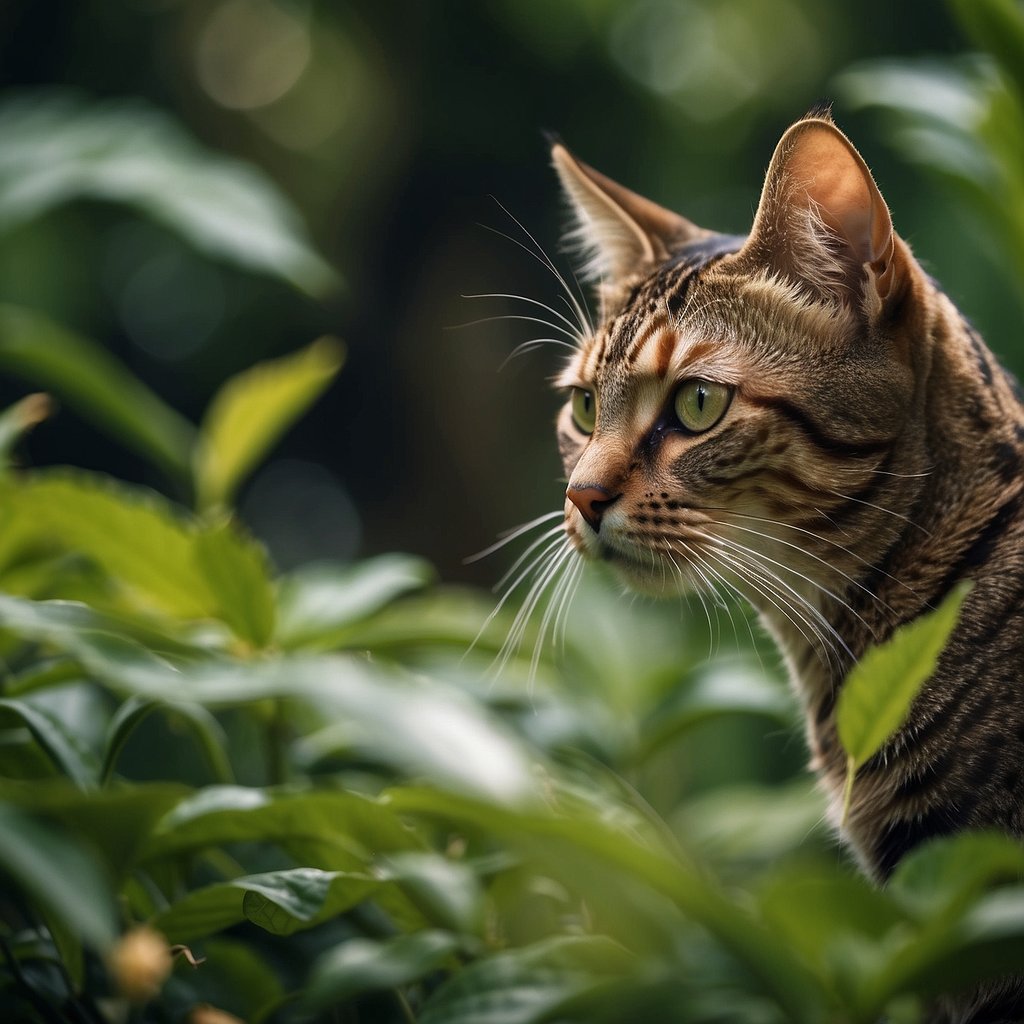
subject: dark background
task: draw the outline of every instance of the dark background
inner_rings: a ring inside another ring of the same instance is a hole
[[[259,359],[292,351],[326,332],[345,339],[349,358],[339,380],[245,488],[239,508],[284,569],[312,557],[408,550],[430,557],[445,578],[492,582],[501,572],[492,560],[465,566],[462,560],[507,528],[561,504],[560,469],[549,430],[557,401],[545,382],[559,364],[551,347],[504,363],[517,344],[534,336],[529,323],[507,320],[459,328],[479,318],[529,310],[502,300],[466,300],[470,293],[508,291],[557,305],[558,285],[520,245],[529,243],[503,206],[567,269],[557,247],[563,216],[542,132],[555,129],[587,162],[699,222],[733,233],[747,230],[774,142],[790,121],[825,99],[874,169],[900,231],[1011,364],[1017,339],[1002,326],[1019,321],[1021,297],[955,191],[903,162],[889,143],[881,114],[846,104],[840,74],[853,64],[881,57],[950,56],[966,48],[942,6],[929,2],[597,0],[406,3],[260,0],[8,0],[0,6],[0,105],[28,91],[74,90],[84,102],[137,98],[169,113],[204,146],[261,166],[299,208],[317,247],[345,279],[342,290],[315,301],[271,279],[212,263],[172,234],[115,204],[76,201],[0,235],[0,300],[33,306],[106,345],[174,406],[196,422],[222,379]],[[74,463],[167,489],[167,481],[67,410],[32,434],[26,453],[33,464]],[[0,383],[4,406],[30,388],[10,379]]]

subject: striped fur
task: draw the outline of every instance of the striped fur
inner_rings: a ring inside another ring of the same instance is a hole
[[[812,757],[837,827],[845,765],[832,714],[844,677],[865,649],[937,604],[960,579],[975,581],[957,629],[905,727],[857,776],[844,836],[867,871],[883,881],[906,852],[927,838],[978,825],[1024,835],[1024,413],[1017,387],[954,305],[923,272],[889,223],[889,215],[861,158],[827,117],[812,117],[789,129],[772,162],[752,233],[746,240],[713,234],[631,203],[632,193],[608,191],[606,206],[575,204],[590,250],[600,250],[610,219],[621,219],[613,255],[603,262],[620,270],[602,283],[602,321],[574,353],[558,383],[595,394],[598,421],[591,437],[576,428],[568,404],[558,421],[559,444],[569,482],[564,528],[580,555],[610,562],[630,585],[648,592],[731,591],[750,600],[779,644],[804,707]],[[706,433],[687,433],[673,413],[673,396],[681,383],[697,377],[734,388],[727,415]],[[563,182],[594,174],[563,150],[554,158]],[[596,530],[572,497],[604,491]],[[658,241],[626,251],[624,238],[658,234]],[[990,1019],[964,1010],[942,1020]]]

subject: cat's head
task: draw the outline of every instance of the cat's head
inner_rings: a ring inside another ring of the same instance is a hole
[[[895,468],[894,445],[918,397],[908,318],[920,317],[915,299],[921,277],[862,158],[828,117],[812,115],[787,130],[771,161],[751,233],[745,238],[710,232],[609,180],[556,143],[551,156],[575,215],[574,237],[586,252],[588,272],[597,280],[602,320],[575,352],[557,381],[568,397],[558,419],[559,445],[568,481],[564,528],[581,554],[611,563],[635,588],[662,593],[711,588],[741,591],[759,605],[791,606],[797,592],[817,606],[818,591],[892,532],[890,521],[870,511],[879,474]]]

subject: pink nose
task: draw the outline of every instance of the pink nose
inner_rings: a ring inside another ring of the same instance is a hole
[[[599,485],[570,486],[567,490],[567,497],[577,507],[584,519],[595,532],[599,531],[602,518],[605,510],[618,499],[619,495],[613,495],[605,488]]]

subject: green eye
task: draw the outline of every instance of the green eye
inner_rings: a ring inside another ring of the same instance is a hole
[[[732,389],[728,386],[699,379],[686,381],[677,391],[674,402],[674,410],[681,424],[687,429],[696,433],[706,431],[712,427],[721,419],[728,407],[732,396]]]
[[[579,430],[586,434],[593,433],[596,421],[596,398],[592,392],[581,388],[574,388],[571,397],[571,409],[573,421]]]

